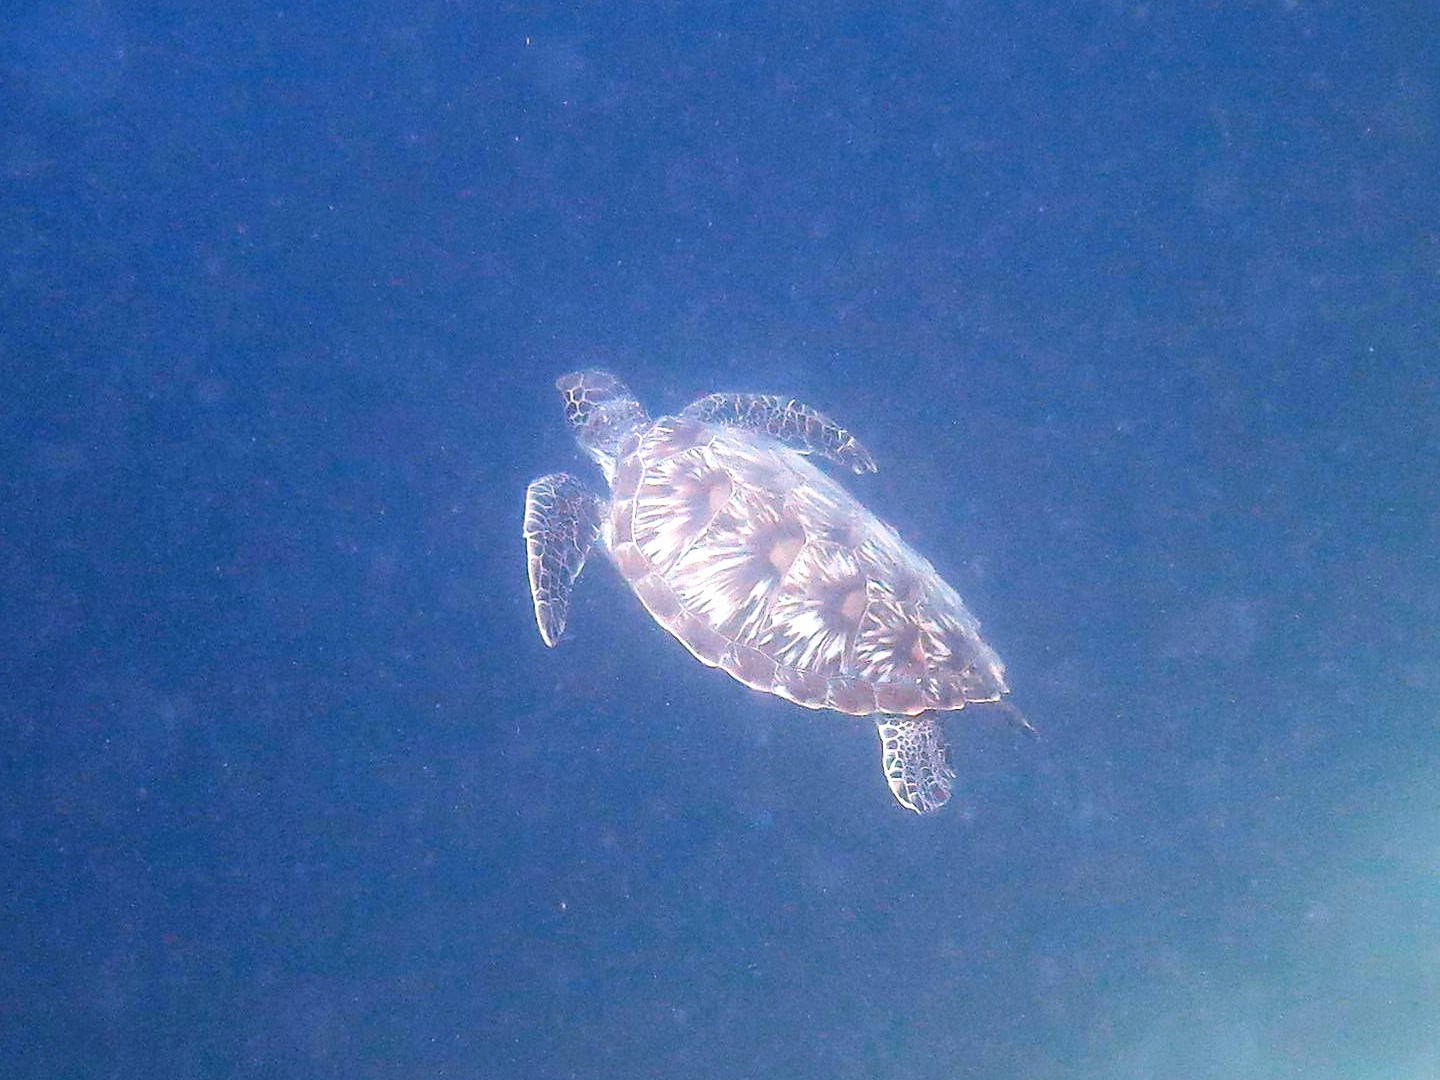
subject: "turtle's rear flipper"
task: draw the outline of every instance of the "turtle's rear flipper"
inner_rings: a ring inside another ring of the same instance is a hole
[[[948,747],[939,716],[934,712],[926,712],[914,717],[885,716],[876,720],[882,746],[882,765],[892,793],[901,805],[920,814],[931,813],[945,804],[950,797],[955,774],[950,765]]]
[[[530,484],[527,491],[524,527],[529,582],[539,631],[547,646],[554,646],[565,630],[571,590],[599,533],[601,517],[601,501],[577,479],[563,472],[540,477]]]
[[[725,425],[765,434],[801,453],[818,455],[848,467],[857,474],[877,471],[874,459],[853,435],[825,414],[799,402],[776,395],[714,393],[693,402],[683,410],[680,417]]]

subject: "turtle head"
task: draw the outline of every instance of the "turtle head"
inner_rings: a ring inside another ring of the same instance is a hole
[[[624,439],[649,422],[648,415],[626,386],[616,377],[604,371],[585,370],[564,375],[557,379],[556,385],[562,395],[567,419],[574,429],[577,441],[604,469],[608,477],[613,473],[615,460]]]

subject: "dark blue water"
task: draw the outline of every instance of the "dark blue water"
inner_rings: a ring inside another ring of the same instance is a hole
[[[1421,1078],[1440,1075],[1440,563],[1440,231],[1440,16],[1423,4],[595,4],[135,4],[102,1],[14,5],[0,35],[0,597],[0,1057],[13,1077],[944,1078]],[[534,631],[518,535],[525,484],[562,467],[598,480],[565,430],[552,378],[580,364],[612,368],[658,413],[715,389],[789,393],[832,413],[862,436],[881,466],[851,488],[933,560],[980,616],[1038,738],[979,708],[953,720],[958,793],[943,813],[920,820],[892,802],[870,724],[797,710],[694,663],[598,559],[579,584],[567,641],[549,652]]]

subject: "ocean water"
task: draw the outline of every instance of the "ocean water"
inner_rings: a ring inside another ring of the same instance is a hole
[[[1423,5],[1315,3],[515,4],[94,3],[15,4],[0,31],[0,965],[0,1060],[13,1078],[347,1077],[1179,1080],[1419,1080],[1440,1075],[1440,375],[1440,15]],[[600,481],[566,430],[552,380],[579,365],[613,369],[658,416],[714,389],[787,393],[835,415],[871,447],[880,472],[844,482],[959,588],[1002,658],[1033,735],[993,708],[951,718],[958,790],[942,813],[919,819],[889,797],[870,723],[797,709],[700,666],[650,618],[602,558],[585,570],[562,645],[546,650],[533,625],[519,534],[525,484],[559,468]]]

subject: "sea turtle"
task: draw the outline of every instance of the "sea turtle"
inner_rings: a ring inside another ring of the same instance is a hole
[[[884,773],[896,801],[919,814],[933,812],[948,800],[954,775],[938,713],[971,703],[998,702],[1008,691],[1002,661],[980,637],[978,621],[929,563],[807,458],[822,457],[860,474],[876,471],[874,459],[853,435],[821,412],[788,398],[754,394],[710,394],[675,415],[652,419],[621,381],[607,372],[587,370],[561,376],[556,383],[579,445],[601,466],[611,491],[607,501],[564,472],[541,477],[528,486],[524,525],[529,580],[537,623],[545,644],[555,646],[565,629],[571,589],[597,539],[650,614],[706,665],[719,667],[744,684],[810,708],[873,717],[879,732]]]

